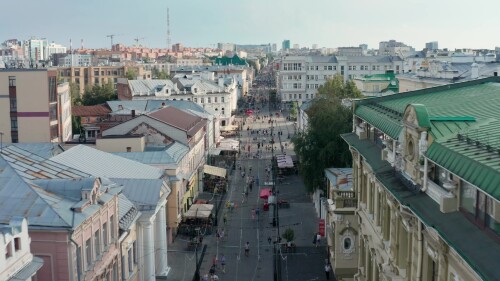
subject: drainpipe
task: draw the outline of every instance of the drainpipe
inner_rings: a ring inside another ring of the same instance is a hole
[[[422,229],[422,223],[419,221],[418,220],[417,235],[418,250],[417,265],[417,274],[416,279],[417,281],[421,281],[422,279],[422,273],[423,253],[423,248]]]
[[[74,230],[71,230],[69,234],[70,242],[74,244],[76,248],[77,250],[78,248],[78,244],[73,240],[72,236],[74,232]],[[81,264],[81,259],[79,262],[78,260],[77,258],[77,262],[78,262],[80,263],[78,264],[77,265],[77,280],[80,281],[81,281],[81,277],[79,273],[78,272],[78,267],[80,267],[80,271],[82,271]]]
[[[357,174],[357,186],[358,184],[357,191],[357,208],[358,212],[360,210],[361,196],[361,175],[362,171],[361,170],[361,157],[359,153],[358,152],[358,157]]]
[[[424,157],[424,174],[423,183],[421,191],[424,192],[427,190],[428,186],[428,171],[427,173],[428,167],[428,159]]]

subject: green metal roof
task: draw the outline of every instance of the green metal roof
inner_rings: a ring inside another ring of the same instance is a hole
[[[366,160],[373,170],[377,179],[403,205],[408,206],[422,221],[426,225],[435,229],[446,242],[459,253],[460,256],[485,280],[500,280],[500,267],[497,266],[500,250],[500,244],[493,238],[465,218],[460,212],[446,213],[441,212],[437,203],[424,193],[415,194],[409,191],[405,185],[394,175],[394,170],[387,161],[381,159],[381,150],[379,147],[367,140],[360,140],[355,133],[340,135],[350,146],[358,151]]]
[[[434,141],[427,151],[427,156],[433,161],[486,192],[500,201],[500,160],[498,152],[500,147],[500,77],[491,77],[467,82],[436,87],[410,92],[370,99],[355,101],[355,115],[381,130],[392,138],[397,139],[402,129],[403,113],[408,105],[414,105],[417,116],[420,126],[430,127],[429,133],[433,136]],[[470,138],[470,143],[449,140],[457,137],[458,132]],[[474,148],[471,144],[477,141],[481,144]]]
[[[232,56],[234,57],[219,57],[215,58],[215,64],[218,65],[243,65],[243,66],[247,65],[247,62],[236,55]]]
[[[431,126],[430,122],[429,121],[429,115],[425,105],[419,104],[418,104],[407,105],[409,106],[413,106],[413,107],[415,111],[419,126],[422,127],[430,128]]]

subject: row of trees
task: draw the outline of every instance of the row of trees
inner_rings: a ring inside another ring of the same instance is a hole
[[[328,81],[318,89],[317,97],[306,112],[308,116],[308,128],[306,132],[300,133],[292,139],[295,151],[300,161],[302,175],[307,189],[311,192],[323,186],[324,178],[324,169],[331,167],[350,167],[352,163],[351,155],[349,151],[348,146],[342,139],[340,135],[344,133],[348,133],[352,131],[352,118],[353,114],[352,109],[342,105],[342,99],[349,98],[360,98],[362,95],[355,85],[353,81],[345,82],[342,76],[338,75]]]

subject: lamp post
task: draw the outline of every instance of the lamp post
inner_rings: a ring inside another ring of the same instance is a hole
[[[198,249],[198,244],[196,244],[195,249],[195,254],[196,258],[195,260],[196,264],[195,268],[195,280],[199,280],[200,279],[199,268],[198,254],[197,247]],[[195,228],[195,231],[196,229],[198,235],[197,236],[198,241],[199,241],[200,229],[199,227]]]

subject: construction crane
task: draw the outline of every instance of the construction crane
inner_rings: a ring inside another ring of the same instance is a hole
[[[111,35],[106,35],[106,37],[110,38],[111,45],[111,49],[113,46],[113,38],[116,36],[120,36],[124,34],[109,34]]]
[[[136,41],[136,46],[139,46],[139,41],[145,39],[144,37],[141,38],[137,37],[135,38],[134,39],[135,43]]]

